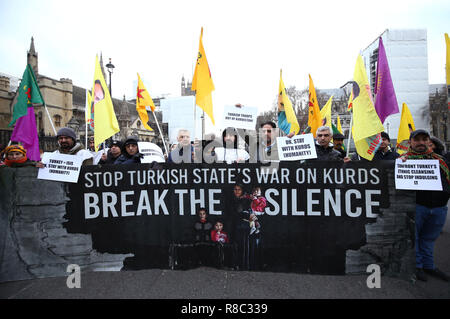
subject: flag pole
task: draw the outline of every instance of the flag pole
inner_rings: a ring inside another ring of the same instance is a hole
[[[45,102],[44,103],[44,107],[46,111],[48,117],[51,125],[55,135],[56,137],[57,133],[57,132],[55,128],[49,113]]]
[[[353,112],[351,112],[351,118],[349,131],[349,135],[347,145],[347,150],[346,157],[350,156],[349,155],[350,145],[352,134],[352,128],[353,116]]]
[[[163,142],[164,147],[167,155],[168,156],[169,154],[166,144],[164,140],[164,137],[159,125],[159,123],[153,111],[152,112],[152,113],[154,117],[156,123]]]
[[[88,148],[88,125],[89,125],[86,121],[85,130],[85,144],[87,150]]]

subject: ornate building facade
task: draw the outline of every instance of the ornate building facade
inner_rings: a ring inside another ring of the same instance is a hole
[[[32,37],[29,51],[27,53],[27,62],[34,70],[38,84],[46,105],[34,104],[36,116],[36,122],[42,151],[50,151],[47,140],[57,141],[53,137],[59,128],[67,126],[71,127],[75,130],[80,141],[84,144],[86,134],[85,121],[86,89],[73,84],[70,78],[53,79],[39,73],[38,53],[35,48],[34,40]],[[136,100],[127,101],[124,95],[123,99],[112,98],[114,109],[119,123],[120,131],[113,139],[124,139],[130,135],[137,135],[141,141],[150,141],[162,146],[162,142],[153,114],[149,113],[149,124],[153,131],[148,131],[143,126],[136,110]],[[0,78],[0,144],[7,144],[14,128],[8,128],[16,98],[17,85],[12,85],[12,81],[17,81],[15,77],[3,75]],[[155,116],[160,121],[162,117],[161,112],[155,111]],[[100,60],[103,74],[105,75],[102,56]],[[156,98],[154,102],[158,109],[160,99]],[[163,131],[167,126],[160,122],[160,126]],[[88,131],[88,136],[94,133]],[[167,137],[167,132],[163,135]]]

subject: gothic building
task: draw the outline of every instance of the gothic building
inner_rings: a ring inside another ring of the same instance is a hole
[[[73,84],[71,79],[63,78],[58,80],[46,76],[39,73],[38,53],[35,48],[34,40],[32,37],[29,51],[27,53],[27,62],[34,70],[41,93],[46,105],[34,104],[36,116],[36,121],[41,147],[45,151],[51,151],[46,140],[54,140],[55,132],[62,127],[69,126],[75,130],[80,141],[84,144],[86,134],[85,121],[86,89]],[[136,135],[143,141],[150,141],[162,146],[162,141],[153,115],[149,111],[149,124],[153,131],[148,131],[143,126],[136,110],[136,100],[127,101],[124,95],[123,99],[111,98],[119,125],[121,131],[112,138],[123,139],[130,135]],[[2,75],[0,79],[0,144],[7,145],[13,129],[7,127],[12,117],[12,110],[15,103],[17,86],[13,86],[14,77]],[[104,77],[105,75],[102,56],[100,56],[100,63]],[[155,111],[156,118],[161,122],[161,112]],[[154,102],[158,108],[160,99],[156,98]],[[160,122],[160,126],[163,131],[167,126]],[[88,131],[88,136],[94,133]],[[166,131],[163,136],[168,136]]]

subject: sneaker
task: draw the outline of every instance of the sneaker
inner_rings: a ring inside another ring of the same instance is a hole
[[[421,268],[417,268],[416,271],[416,277],[418,280],[426,282],[428,279],[423,269]]]
[[[424,269],[424,272],[430,275],[448,282],[449,280],[450,282],[450,277],[446,274],[438,269],[439,268],[435,268],[433,269]]]

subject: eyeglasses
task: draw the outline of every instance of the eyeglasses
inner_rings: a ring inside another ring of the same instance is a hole
[[[317,137],[328,137],[331,135],[329,134],[317,134]]]

